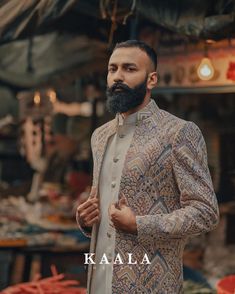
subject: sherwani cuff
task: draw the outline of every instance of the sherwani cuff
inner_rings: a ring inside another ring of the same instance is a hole
[[[146,239],[145,229],[146,231],[146,223],[144,219],[145,219],[145,216],[136,216],[137,233],[137,238],[139,243],[144,245],[145,244],[147,245],[148,242],[146,241],[150,238],[147,237]]]
[[[137,229],[137,237],[139,242],[144,245],[155,244],[155,242],[160,241],[165,241],[171,239],[178,239],[186,237],[186,235],[181,232],[174,232],[175,222],[177,220],[173,219],[172,221],[168,220],[164,220],[164,215],[162,214],[158,214],[154,215],[150,215],[138,216],[136,217]]]
[[[159,240],[163,240],[167,238],[169,238],[169,234],[165,232],[158,232],[156,226],[157,218],[162,216],[161,215],[162,214],[157,215],[152,215],[136,216],[137,232],[137,238],[139,242],[140,243],[144,245],[151,243],[153,244],[157,239]]]

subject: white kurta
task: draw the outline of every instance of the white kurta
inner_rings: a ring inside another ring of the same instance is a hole
[[[101,170],[99,186],[100,206],[101,219],[98,232],[97,239],[95,257],[96,265],[93,266],[93,274],[91,284],[91,294],[112,294],[112,276],[113,268],[112,263],[114,259],[115,235],[115,229],[110,226],[110,222],[108,214],[108,209],[110,204],[117,201],[120,186],[120,182],[126,154],[132,140],[137,120],[137,113],[129,115],[124,121],[121,115],[118,115],[118,128],[117,133],[110,137],[108,141]],[[110,264],[99,264],[104,252],[107,257]]]

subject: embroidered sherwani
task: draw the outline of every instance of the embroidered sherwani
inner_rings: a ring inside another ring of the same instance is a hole
[[[185,121],[174,116],[158,107],[152,99],[149,104],[138,112],[138,120],[131,143],[126,154],[119,187],[118,198],[124,195],[129,205],[136,215],[137,229],[137,235],[131,234],[116,230],[114,248],[115,254],[119,253],[125,264],[113,264],[112,289],[113,294],[149,293],[168,294],[182,293],[182,254],[188,236],[195,235],[212,230],[217,225],[219,217],[217,202],[207,164],[206,146],[202,135],[199,129],[194,123]],[[100,175],[107,145],[110,137],[118,131],[118,115],[117,117],[94,131],[91,141],[94,161],[93,178],[93,185],[99,192]],[[92,229],[90,249],[91,254],[96,251],[98,225],[94,225]],[[88,293],[90,293],[91,282],[94,272],[94,266],[90,265],[88,271]],[[133,253],[133,257],[138,263],[134,265],[128,264],[127,252]],[[146,252],[152,264],[140,264]]]

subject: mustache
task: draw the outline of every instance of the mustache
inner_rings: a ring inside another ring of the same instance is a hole
[[[142,103],[146,94],[147,78],[146,79],[132,88],[128,86],[121,81],[117,81],[109,88],[107,84],[106,92],[107,98],[106,105],[108,110],[113,114],[121,113],[126,112],[131,109],[133,109],[138,106]]]
[[[115,90],[119,89],[125,91],[131,91],[132,89],[128,86],[125,84],[121,82],[118,82],[114,83],[109,89],[108,87],[109,92],[113,93]]]

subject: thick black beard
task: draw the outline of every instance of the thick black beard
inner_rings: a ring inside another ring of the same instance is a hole
[[[106,91],[107,99],[106,104],[108,111],[115,115],[115,114],[119,113],[123,113],[135,108],[143,103],[146,94],[147,86],[147,77],[143,82],[132,88],[120,82],[113,84],[109,89],[108,85]],[[119,92],[114,90],[119,89]]]

